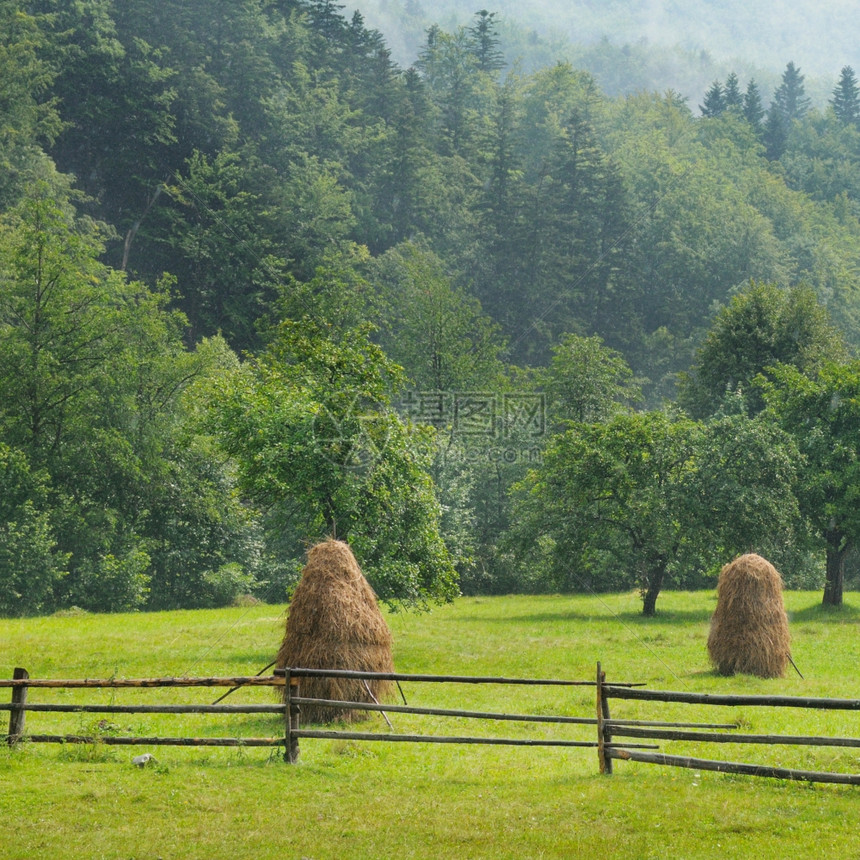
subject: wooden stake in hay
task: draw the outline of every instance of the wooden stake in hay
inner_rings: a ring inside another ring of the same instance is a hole
[[[310,548],[307,562],[289,608],[285,636],[277,657],[277,667],[342,669],[385,673],[394,671],[391,633],[379,609],[376,596],[346,543],[331,539]],[[390,695],[392,684],[386,681],[311,677],[301,679],[301,696],[340,701],[381,702]],[[302,705],[301,722],[317,723],[343,720],[349,722],[367,718],[372,712],[339,709],[334,707]]]
[[[790,638],[787,618],[782,599],[783,581],[777,569],[765,559],[755,554],[745,554],[722,568],[717,585],[717,606],[712,618],[708,642],[708,649],[711,661],[722,675],[744,673],[766,678],[782,677],[790,660]]]

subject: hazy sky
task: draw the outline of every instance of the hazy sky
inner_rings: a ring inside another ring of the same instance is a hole
[[[397,31],[398,10],[422,8],[426,17],[449,27],[455,18],[463,23],[482,7],[543,33],[552,31],[584,44],[605,37],[616,43],[634,42],[644,37],[653,45],[678,45],[690,50],[706,50],[717,59],[739,60],[773,72],[781,71],[790,60],[798,64],[807,76],[836,80],[843,65],[851,65],[860,73],[860,5],[857,0],[495,0],[349,0],[347,11],[360,8],[369,25],[381,29],[401,65],[413,62],[415,33],[411,37]]]

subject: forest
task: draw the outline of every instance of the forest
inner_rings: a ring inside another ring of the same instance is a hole
[[[384,35],[331,0],[34,0],[0,0],[0,600],[0,614],[208,607],[244,600],[282,601],[296,582],[306,545],[330,533],[349,541],[380,598],[394,607],[419,607],[465,594],[588,592],[640,588],[644,613],[653,615],[661,588],[705,588],[733,554],[754,550],[772,559],[792,587],[823,588],[824,603],[840,605],[860,531],[860,364],[854,358],[860,339],[860,86],[848,63],[831,83],[826,103],[813,104],[802,68],[790,55],[768,98],[756,79],[731,71],[712,82],[698,105],[674,89],[616,92],[570,61],[513,62],[498,13],[479,9],[464,26],[428,26],[411,65],[396,64]]]

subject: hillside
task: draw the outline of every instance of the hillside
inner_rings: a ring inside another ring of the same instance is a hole
[[[771,82],[756,79],[751,68],[677,49],[532,39],[488,10],[431,28],[416,3],[404,8],[423,35],[407,63],[394,60],[388,36],[331,0],[213,3],[208,0],[82,0],[76,4],[0,2],[0,451],[0,614],[30,614],[75,606],[109,611],[221,606],[238,599],[282,600],[296,580],[306,545],[331,534],[349,540],[381,599],[402,607],[424,606],[466,593],[642,588],[652,612],[661,587],[702,587],[731,555],[752,548],[775,557],[791,586],[829,584],[836,604],[860,526],[854,453],[860,445],[860,281],[860,85],[844,58],[815,86],[794,54],[770,66]],[[594,4],[586,31],[601,35],[606,7]],[[645,6],[624,26],[645,25]],[[511,63],[529,45],[531,63]]]

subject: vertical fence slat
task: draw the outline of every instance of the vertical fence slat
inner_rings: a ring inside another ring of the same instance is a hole
[[[10,710],[9,730],[7,740],[9,746],[14,746],[24,734],[26,717],[26,711],[22,708]],[[13,687],[11,700],[13,705],[25,705],[27,697],[27,689],[25,685]],[[15,667],[13,675],[13,680],[22,680],[29,679],[29,675],[26,669],[19,667]]]
[[[292,703],[291,680],[289,667],[285,669],[285,675],[284,700],[286,706],[284,711],[285,729],[285,742],[284,761],[290,764],[290,753],[292,742],[292,735],[291,731],[292,723],[290,710]]]
[[[606,721],[610,720],[609,701],[607,696],[602,695],[604,688],[606,676],[604,671],[599,670],[599,678],[598,683],[601,690],[601,696],[602,718],[604,722],[603,729],[603,736],[604,748],[612,742],[612,732],[611,727],[606,724]],[[607,773],[612,774],[612,758],[608,756],[606,758]]]
[[[596,675],[596,700],[597,734],[599,769],[601,774],[612,774],[612,759],[606,754],[606,743],[612,739],[605,724],[609,716],[608,702],[604,694],[605,673],[601,670],[601,664],[598,660]]]
[[[300,728],[300,706],[292,700],[300,696],[299,679],[291,677],[289,668],[287,668],[285,679],[286,711],[285,709],[286,732],[285,753],[284,758],[287,763],[294,764],[298,762],[299,756],[299,742],[295,732]]]

